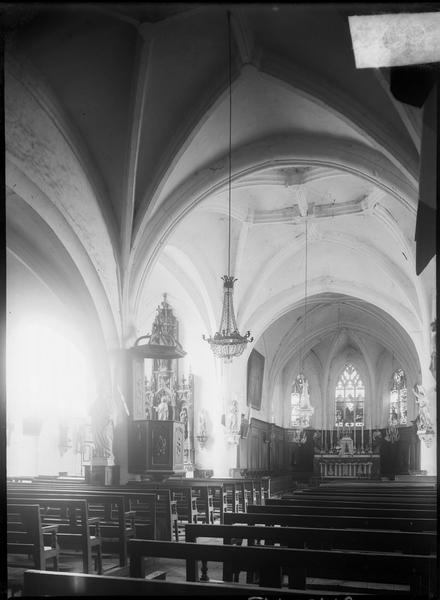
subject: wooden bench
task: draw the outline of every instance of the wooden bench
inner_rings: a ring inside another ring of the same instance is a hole
[[[289,502],[282,502],[273,500],[273,504],[270,500],[265,506],[259,506],[249,505],[248,510],[249,513],[262,512],[288,514],[309,514],[323,515],[346,516],[381,517],[385,518],[390,517],[398,517],[412,519],[436,519],[437,511],[432,509],[416,509],[403,507],[399,508],[371,507],[367,505],[357,506],[345,506],[333,505],[315,506],[312,501],[306,505],[301,505]]]
[[[24,572],[24,583],[23,596],[53,596],[64,597],[81,595],[86,597],[99,596],[118,596],[125,598],[132,596],[161,597],[201,596],[206,598],[211,596],[257,598],[292,598],[316,600],[316,591],[280,589],[265,587],[235,584],[215,583],[152,581],[141,578],[128,578],[105,576],[87,575],[75,573],[59,573],[31,570]],[[345,600],[348,595],[319,590],[319,597],[330,600]],[[349,594],[357,598],[368,598],[363,594]]]
[[[33,487],[30,489],[16,489],[8,486],[8,495],[12,497],[17,494],[31,497],[36,494],[43,497],[48,496],[52,497],[57,496],[88,499],[89,505],[89,513],[91,508],[90,504],[98,498],[98,503],[105,507],[104,515],[107,520],[120,521],[121,529],[125,521],[126,529],[129,525],[133,526],[132,522],[133,514],[135,507],[142,507],[142,524],[149,527],[148,531],[143,529],[143,537],[155,539],[156,511],[156,496],[153,492],[147,494],[138,492],[120,491],[113,488],[107,488],[90,487],[77,489],[77,487],[70,489],[63,486],[57,486],[53,489],[47,487],[36,489]],[[119,506],[120,500],[113,502],[113,507],[110,513],[110,507],[114,496],[123,500],[123,508]]]
[[[372,530],[296,527],[281,527],[241,525],[223,525],[187,524],[185,528],[185,538],[187,542],[196,542],[202,538],[222,538],[224,544],[236,543],[231,540],[247,540],[248,545],[254,545],[258,541],[262,541],[266,544],[281,544],[288,547],[323,549],[355,549],[369,551],[399,552],[403,553],[435,555],[437,544],[437,537],[435,532],[413,532],[391,531],[384,532],[380,530]]]
[[[53,569],[58,570],[59,562],[59,548],[57,539],[58,525],[42,525],[39,505],[27,505],[13,504],[7,503],[7,551],[8,555],[25,555],[32,558],[33,563],[32,566],[41,570],[46,570],[48,560],[53,560]],[[23,566],[23,563],[15,562],[12,559],[8,561],[8,566],[15,567]]]
[[[351,529],[368,529],[385,530],[416,531],[420,532],[427,531],[436,531],[437,522],[436,519],[412,519],[391,517],[387,518],[383,517],[344,516],[307,514],[294,514],[270,513],[266,512],[230,513],[226,513],[224,517],[225,524],[231,525],[235,523],[240,523],[252,525],[274,525],[290,527],[305,526],[303,527],[333,528],[342,529],[346,528]],[[265,509],[270,507],[259,507]]]
[[[215,545],[184,542],[177,543],[153,541],[131,540],[129,544],[130,570],[130,577],[144,577],[145,571],[144,558],[152,558],[183,559],[186,564],[186,581],[209,581],[208,562],[223,563],[223,580],[228,582],[237,581],[239,572],[256,573],[260,585],[277,588],[283,585],[284,572],[287,574],[288,587],[294,589],[306,589],[307,578],[322,578],[390,585],[395,584],[408,585],[413,597],[429,597],[435,588],[436,578],[436,558],[431,556],[381,552],[373,553],[344,550],[319,550],[256,546]],[[201,565],[200,575],[197,565],[200,561]]]
[[[98,573],[102,573],[102,549],[98,517],[89,517],[87,504],[86,500],[59,498],[32,498],[15,498],[13,503],[27,505],[37,504],[40,508],[40,517],[44,526],[51,525],[57,525],[57,538],[60,550],[60,555],[67,554],[64,550],[76,550],[81,551],[84,573],[89,573],[93,570],[92,563],[92,552],[95,551],[95,568]]]
[[[95,517],[99,519],[102,552],[118,553],[120,565],[124,567],[127,563],[127,540],[135,536],[135,512],[127,509],[127,498],[107,492],[96,494],[61,490],[53,491],[40,491],[27,490],[23,492],[8,491],[8,497],[24,496],[32,498],[37,494],[39,498],[51,498],[87,500],[89,518]],[[65,513],[59,516],[65,518]]]
[[[192,479],[170,480],[160,483],[160,489],[168,489],[176,504],[179,523],[190,522],[197,522],[202,519],[205,522],[210,522],[214,520],[214,495],[207,485],[198,485],[194,484]],[[158,489],[158,483],[147,481],[142,482],[131,482],[127,485],[142,489],[154,490]]]
[[[306,498],[304,495],[294,495],[288,497],[267,499],[266,505],[288,505],[290,504],[306,506],[312,504],[315,506],[333,506],[331,505],[361,507],[363,506],[383,508],[399,509],[404,507],[423,510],[436,508],[436,502],[418,502],[414,503],[409,501],[405,502],[399,501],[395,499],[384,499],[375,497],[367,498],[344,496],[327,497],[322,495],[313,496],[309,494]]]
[[[302,490],[302,494],[310,492],[316,493],[334,493],[367,494],[399,495],[409,497],[436,495],[437,491],[436,486],[432,485],[428,486],[406,485],[405,486],[395,483],[383,485],[370,483],[371,484],[346,483],[341,485],[329,484],[322,484],[316,487],[307,488]]]

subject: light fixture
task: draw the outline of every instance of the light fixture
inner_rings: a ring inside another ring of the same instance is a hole
[[[214,355],[219,358],[223,358],[226,362],[230,362],[232,358],[240,356],[243,352],[248,342],[254,341],[249,331],[243,336],[239,333],[235,317],[233,303],[233,288],[236,278],[231,275],[231,189],[232,170],[231,168],[232,156],[232,86],[231,65],[232,61],[230,12],[228,12],[229,85],[229,165],[228,188],[228,273],[222,277],[224,294],[223,297],[223,305],[219,330],[212,337],[206,338],[203,334],[203,339],[209,343]]]

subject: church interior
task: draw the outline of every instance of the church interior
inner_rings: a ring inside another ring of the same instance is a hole
[[[397,67],[358,67],[352,16],[377,14],[363,4],[199,4],[155,3],[17,4],[3,14],[6,211],[6,363],[7,595],[227,595],[306,598],[358,596],[435,598],[437,466],[435,190],[438,113],[438,79],[418,102],[405,101],[396,91],[402,71]],[[397,48],[398,27],[383,34],[389,48]],[[208,571],[208,560],[224,565]]]

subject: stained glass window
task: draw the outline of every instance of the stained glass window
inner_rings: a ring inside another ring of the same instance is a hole
[[[397,369],[393,374],[391,383],[390,398],[389,421],[391,425],[402,425],[407,424],[407,386],[405,372],[401,369]]]
[[[335,421],[336,427],[360,427],[364,426],[364,412],[365,388],[359,374],[355,368],[351,363],[347,363],[341,373],[336,386],[335,395]]]

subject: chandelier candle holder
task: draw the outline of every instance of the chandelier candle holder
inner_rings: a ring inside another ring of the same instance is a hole
[[[213,352],[215,357],[221,358],[228,362],[232,361],[232,358],[240,356],[243,352],[248,342],[254,341],[249,331],[244,336],[239,333],[235,317],[233,303],[233,289],[236,279],[231,274],[231,204],[232,156],[232,92],[231,55],[232,51],[231,34],[230,12],[228,12],[228,42],[229,58],[228,62],[229,68],[229,161],[228,188],[228,269],[227,274],[222,277],[224,284],[223,305],[220,326],[218,331],[211,337],[207,338],[203,335],[203,339],[208,342]]]

